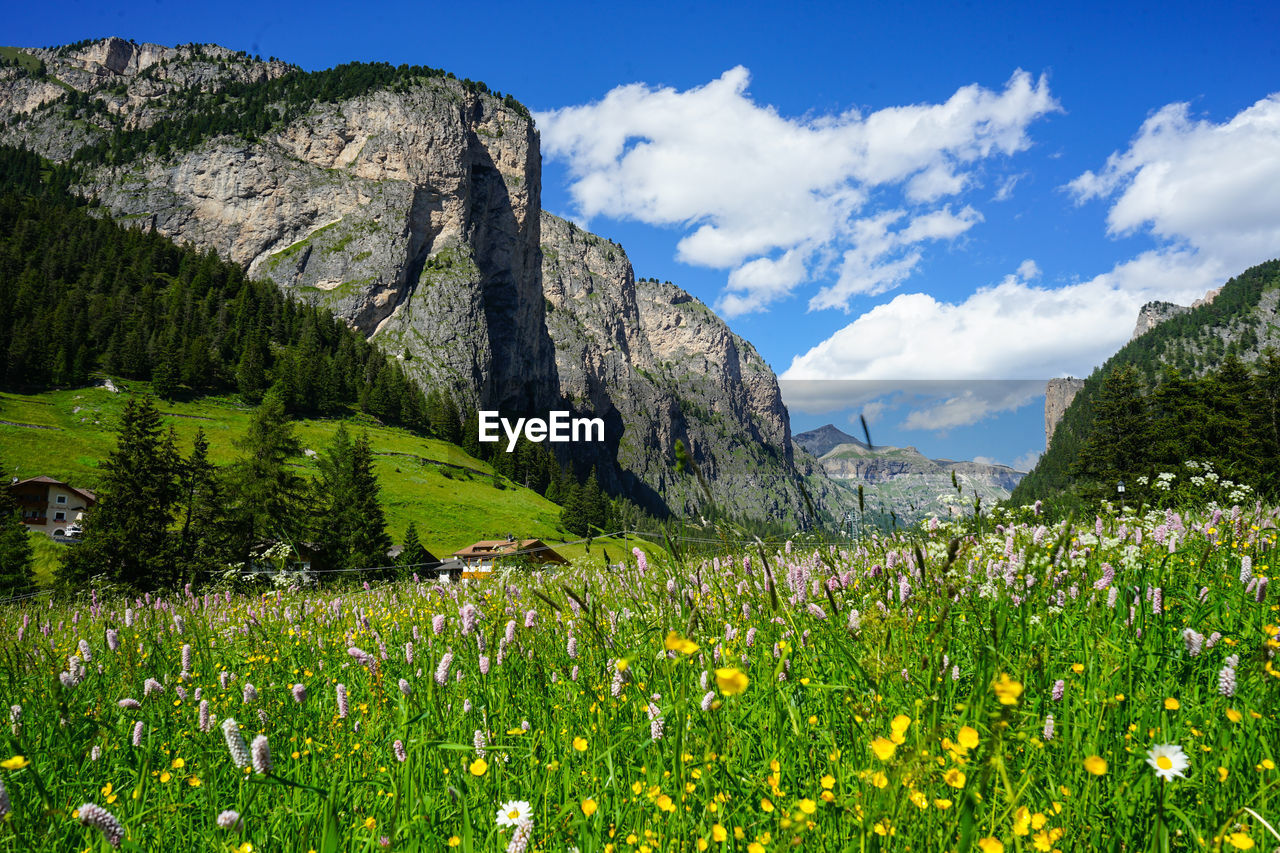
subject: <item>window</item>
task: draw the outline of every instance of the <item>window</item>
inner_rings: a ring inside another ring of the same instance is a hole
[[[56,511],[54,515],[54,521],[61,521],[65,520],[66,516],[65,511]]]
[[[67,502],[67,495],[58,495],[55,502],[59,505],[65,505]]]

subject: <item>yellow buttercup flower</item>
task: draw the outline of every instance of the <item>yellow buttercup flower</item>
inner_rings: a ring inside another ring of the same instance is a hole
[[[966,777],[964,773],[957,769],[953,768],[944,773],[944,781],[950,786],[957,789],[963,788],[966,781]]]
[[[1164,706],[1166,710],[1175,711],[1180,709],[1180,703],[1178,699],[1171,697],[1164,699]]]
[[[871,741],[870,746],[877,757],[882,761],[888,761],[895,753],[897,748],[897,744],[882,736]]]
[[[664,642],[665,648],[669,651],[677,651],[686,655],[691,655],[698,651],[699,645],[684,637],[675,630],[670,630]]]
[[[712,837],[714,841],[719,842],[727,841],[728,833],[724,826],[718,823],[712,826]]]
[[[487,771],[488,765],[484,758],[478,758],[470,764],[468,768],[471,775],[478,777],[483,776]]]
[[[975,749],[979,744],[979,733],[973,728],[967,725],[961,727],[957,735],[957,740],[959,744],[967,750]]]
[[[573,748],[577,751],[582,752],[587,750],[588,746],[588,742],[586,738],[579,736],[574,738],[573,743]]]
[[[718,668],[715,672],[717,685],[722,693],[727,696],[743,693],[749,685],[749,679],[747,675],[739,670],[732,668]]]
[[[799,810],[805,814],[810,815],[815,814],[816,808],[816,802],[808,798],[799,800]]]
[[[1254,841],[1246,834],[1239,832],[1228,834],[1225,840],[1233,847],[1240,850],[1251,850],[1255,845]]]
[[[980,839],[977,843],[980,850],[984,853],[1004,853],[1005,848],[1003,843],[997,837],[990,836]]]
[[[589,798],[582,801],[581,806],[581,810],[585,816],[590,817],[597,811],[597,804],[593,799]]]
[[[1084,760],[1084,768],[1090,773],[1096,776],[1101,776],[1106,774],[1108,769],[1107,763],[1104,759],[1097,755],[1091,755]]]
[[[995,693],[1001,705],[1016,705],[1023,691],[1023,685],[1018,681],[1013,679],[1006,673],[1001,673],[997,680],[992,684],[992,688]]]
[[[1239,723],[1243,718],[1243,716],[1240,712],[1233,708],[1228,708],[1226,712],[1226,716],[1231,723]]]
[[[16,755],[0,763],[0,766],[7,770],[15,771],[26,767],[31,763],[28,759],[21,755]]]

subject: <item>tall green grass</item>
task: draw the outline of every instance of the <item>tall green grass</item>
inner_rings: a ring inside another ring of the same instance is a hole
[[[1101,517],[1095,525],[1043,528],[1029,510],[976,535],[942,525],[921,539],[870,539],[860,547],[748,548],[694,564],[634,558],[619,570],[583,563],[553,574],[497,577],[483,584],[449,587],[416,584],[162,599],[37,602],[3,610],[0,682],[22,719],[8,746],[22,769],[0,770],[14,806],[0,830],[0,850],[81,850],[104,845],[97,830],[80,826],[72,812],[85,801],[104,806],[122,821],[133,850],[507,850],[526,832],[532,850],[1169,850],[1272,849],[1280,804],[1280,684],[1277,591],[1258,581],[1273,572],[1276,512],[1258,509]],[[234,716],[247,739],[265,734],[274,759],[270,775],[236,768],[219,729],[199,730],[197,687],[217,721]],[[1166,744],[1187,757],[1185,774],[1164,780],[1146,759]],[[59,681],[83,639],[91,650],[83,681],[68,688]],[[218,829],[216,817],[228,808],[242,815],[241,831]],[[335,691],[343,683],[350,705],[342,718]],[[120,632],[116,651],[107,647],[107,629]],[[306,700],[294,702],[292,685],[304,684]],[[144,697],[147,677],[165,689]]]

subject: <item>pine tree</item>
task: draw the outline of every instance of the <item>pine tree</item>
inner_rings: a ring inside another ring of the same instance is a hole
[[[0,465],[0,597],[9,597],[26,594],[36,589],[32,563],[33,553],[26,525],[21,521],[20,509],[7,488],[8,483],[4,468]]]
[[[582,502],[583,512],[588,524],[606,531],[610,523],[609,503],[602,491],[598,481],[596,470],[594,466],[582,490]]]
[[[1117,482],[1147,468],[1151,458],[1151,427],[1146,402],[1142,394],[1137,371],[1133,366],[1125,366],[1107,374],[1103,388],[1095,403],[1093,428],[1081,450],[1076,467],[1077,473],[1089,477],[1103,494],[1112,494]]]
[[[235,546],[239,559],[246,559],[251,548],[264,540],[278,540],[295,544],[304,529],[302,513],[303,482],[288,464],[288,460],[301,454],[302,449],[279,396],[269,392],[255,412],[245,435],[234,443],[243,455],[233,470]]]
[[[579,536],[585,536],[589,532],[590,524],[583,503],[581,487],[570,479],[565,485],[561,492],[563,510],[561,514],[561,522],[570,533]]]
[[[177,581],[174,541],[168,531],[174,519],[178,489],[178,456],[173,432],[164,433],[161,416],[152,397],[130,398],[124,408],[116,448],[107,459],[98,503],[87,518],[82,542],[65,555],[59,578],[65,583],[81,583],[95,575],[105,575],[111,580],[139,590],[172,587]]]
[[[311,484],[317,510],[313,538],[319,548],[327,567],[333,569],[347,568],[349,555],[350,523],[349,511],[354,499],[351,474],[353,446],[344,423],[340,423],[329,444],[316,460],[320,476]]]
[[[428,552],[421,542],[414,522],[412,520],[406,529],[402,549],[398,559],[398,564],[403,568],[406,575],[416,571],[420,571],[428,560]]]
[[[173,400],[178,390],[178,384],[181,373],[178,362],[177,348],[167,343],[161,350],[158,360],[152,368],[151,378],[154,392],[161,398],[167,400]]]
[[[387,554],[392,544],[386,529],[386,522],[380,499],[380,488],[374,468],[373,453],[367,432],[363,432],[352,447],[351,464],[352,502],[350,508],[352,516],[349,565],[354,569],[388,564]]]
[[[216,467],[208,458],[208,442],[202,427],[196,433],[191,454],[183,463],[180,478],[181,503],[180,510],[181,527],[178,539],[178,573],[194,579],[202,570],[207,572],[230,561],[231,557],[226,540],[226,512],[224,502],[224,490]]]
[[[380,501],[380,491],[373,465],[373,456],[367,433],[362,434],[353,444],[344,426],[340,425],[331,443],[319,461],[320,477],[314,485],[319,509],[316,538],[331,568],[360,569],[385,565],[391,543]]]
[[[236,371],[236,382],[239,392],[244,399],[252,402],[259,400],[266,385],[266,372],[268,355],[265,341],[259,333],[253,332],[243,350]]]

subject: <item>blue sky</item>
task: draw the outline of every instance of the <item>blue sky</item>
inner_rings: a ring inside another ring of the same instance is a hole
[[[1277,4],[995,4],[670,4],[301,4],[155,2],[112,8],[96,3],[25,4],[6,15],[4,44],[44,45],[112,35],[165,44],[213,42],[316,69],[355,59],[429,64],[514,94],[538,115],[544,144],[543,204],[625,245],[639,275],[670,279],[715,307],[782,375],[796,431],[869,412],[877,443],[914,444],[931,454],[1027,463],[1042,446],[1042,403],[1027,386],[969,382],[1085,374],[1127,339],[1139,305],[1156,297],[1187,303],[1231,275],[1280,252],[1280,95]],[[834,380],[914,380],[935,393],[871,400]]]

